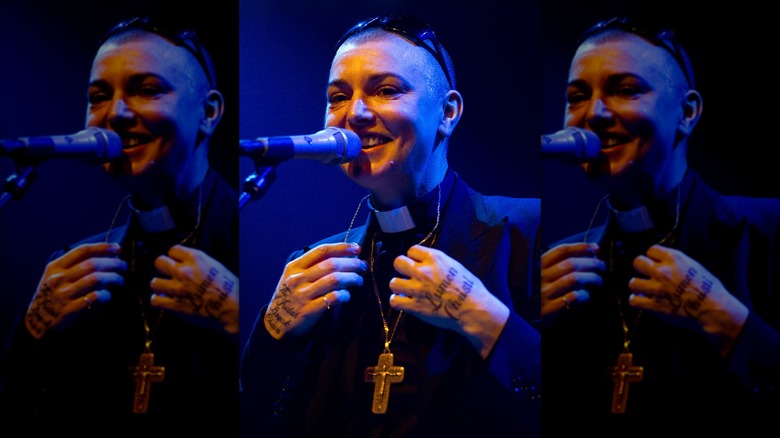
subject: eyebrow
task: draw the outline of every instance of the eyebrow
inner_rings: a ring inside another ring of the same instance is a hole
[[[171,81],[160,75],[155,73],[149,72],[142,72],[138,73],[133,73],[129,78],[127,82],[132,84],[136,84],[140,83],[149,78],[156,79],[162,82],[168,86],[173,88]],[[108,81],[105,79],[98,78],[89,82],[88,87],[98,86],[98,87],[107,85]]]
[[[607,78],[606,82],[609,84],[614,84],[626,79],[634,79],[639,81],[644,84],[648,84],[648,82],[643,76],[636,74],[627,72],[625,73],[618,73],[610,74]],[[586,80],[579,78],[567,82],[567,87],[579,87],[588,86]]]
[[[394,79],[398,81],[406,88],[411,89],[413,88],[410,82],[404,77],[400,75],[392,73],[380,73],[373,75],[369,76],[367,83],[373,84],[384,81],[389,78]],[[328,88],[333,87],[339,87],[337,88],[347,87],[348,85],[347,81],[342,79],[337,79],[328,82]]]

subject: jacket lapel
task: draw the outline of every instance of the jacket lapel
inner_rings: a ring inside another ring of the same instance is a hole
[[[460,178],[456,178],[452,194],[446,207],[442,222],[442,232],[435,247],[460,263],[476,277],[484,281],[494,264],[495,257],[499,252],[494,250],[500,246],[504,233],[506,218],[490,220],[482,197],[471,190]],[[456,357],[468,358],[476,354],[466,339],[452,330],[439,329],[430,352],[424,363],[425,378],[421,380],[421,395],[424,405],[433,393],[444,371],[451,368]]]

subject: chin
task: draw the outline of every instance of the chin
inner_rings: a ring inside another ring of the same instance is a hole
[[[365,153],[360,153],[357,158],[341,166],[342,171],[352,180],[358,184],[361,179],[369,177],[372,174],[371,163]]]
[[[631,170],[633,163],[632,161],[624,162],[610,163],[610,169],[609,174],[614,177],[618,177],[622,175],[626,174]]]
[[[131,163],[131,176],[138,176],[146,174],[150,172],[155,165],[155,161],[142,161],[144,162]]]
[[[103,164],[103,168],[108,174],[110,176],[114,178],[122,178],[132,174],[132,163],[128,160],[126,156],[122,156],[119,158]]]

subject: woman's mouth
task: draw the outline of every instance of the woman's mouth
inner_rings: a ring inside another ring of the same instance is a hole
[[[387,137],[372,135],[361,136],[361,149],[369,149],[389,142],[390,141]]]
[[[125,151],[139,147],[144,145],[150,142],[151,138],[147,136],[140,135],[134,134],[121,134],[122,142],[122,147]]]
[[[608,150],[622,145],[630,141],[630,138],[622,135],[610,134],[600,134],[599,137],[601,144],[601,150]]]

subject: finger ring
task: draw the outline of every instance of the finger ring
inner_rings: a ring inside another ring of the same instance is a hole
[[[331,309],[331,303],[328,298],[324,295],[322,297],[326,304],[327,311]]]
[[[87,305],[87,310],[91,310],[91,302],[88,298],[88,295],[83,296],[83,298],[86,301]]]
[[[568,310],[570,309],[570,303],[566,297],[566,295],[565,294],[562,298],[562,299],[565,304],[565,309]]]

